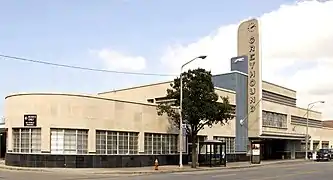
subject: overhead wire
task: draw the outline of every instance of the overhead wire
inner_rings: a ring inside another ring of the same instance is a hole
[[[149,73],[132,72],[126,71],[120,71],[101,69],[84,67],[80,66],[76,66],[72,65],[55,63],[44,61],[32,59],[25,58],[0,54],[1,59],[6,60],[12,60],[29,62],[42,64],[47,65],[55,66],[60,67],[76,69],[91,71],[102,72],[109,73],[124,74],[133,75],[152,76],[173,76],[173,77],[178,75],[167,74]]]

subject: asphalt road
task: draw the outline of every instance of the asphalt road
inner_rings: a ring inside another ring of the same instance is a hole
[[[333,180],[333,162],[314,162],[312,163],[294,164],[272,165],[253,168],[241,169],[228,169],[211,171],[189,172],[166,174],[163,173],[157,174],[133,176],[124,175],[120,177],[119,176],[103,174],[97,175],[79,174],[55,172],[50,173],[48,172],[28,172],[18,171],[0,170],[0,179],[9,180],[74,180],[87,180],[91,179],[102,180],[114,180],[118,179],[125,180],[181,180],[187,179],[194,180],[213,180],[217,179],[230,180]]]

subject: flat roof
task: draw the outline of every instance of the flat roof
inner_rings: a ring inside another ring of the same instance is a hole
[[[129,90],[133,89],[146,87],[158,85],[169,83],[171,83],[174,81],[164,81],[162,82],[153,83],[149,84],[146,84],[135,86],[124,88],[122,88],[114,90],[108,91],[97,93],[98,95],[103,94],[114,92],[121,91]]]
[[[152,106],[157,106],[157,105],[150,103],[139,102],[133,101],[123,100],[115,98],[111,98],[103,97],[95,95],[87,94],[66,93],[54,92],[41,92],[27,93],[23,92],[21,93],[13,93],[11,94],[6,96],[5,99],[6,99],[17,96],[36,96],[40,95],[53,96],[67,96],[83,98],[87,98],[94,99],[111,101],[127,103],[143,105]]]
[[[103,94],[114,92],[121,91],[129,90],[133,89],[146,87],[158,85],[169,83],[171,83],[174,81],[172,80],[168,81],[166,81],[158,82],[154,83],[146,84],[135,86],[124,88],[117,89],[109,91],[108,91],[97,93],[98,95]],[[283,86],[279,85],[266,81],[263,80],[262,82],[278,87],[294,92],[296,92],[297,91]],[[229,74],[233,74],[236,73],[241,74],[247,76],[247,74],[239,71],[233,71],[229,72],[220,74],[213,75],[213,77],[218,76]]]

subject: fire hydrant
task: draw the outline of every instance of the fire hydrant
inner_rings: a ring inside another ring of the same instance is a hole
[[[159,167],[158,160],[157,158],[154,163],[154,169],[157,170],[158,170],[158,165]]]

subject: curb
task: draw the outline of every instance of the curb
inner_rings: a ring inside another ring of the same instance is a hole
[[[26,169],[24,168],[12,166],[8,166],[4,165],[5,166],[0,166],[0,169],[12,170],[19,171],[26,171],[41,172],[52,172],[52,171],[44,169],[42,169],[34,168],[36,169],[32,168],[26,168]]]
[[[266,164],[245,165],[235,166],[217,167],[201,169],[196,168],[194,169],[181,169],[169,170],[149,171],[135,171],[133,172],[129,171],[125,171],[105,172],[100,172],[86,173],[89,174],[105,174],[124,175],[131,175],[129,174],[136,175],[154,174],[159,173],[159,174],[164,173],[171,173],[186,172],[190,172],[211,171],[217,170],[238,169],[245,169],[259,167],[264,166],[268,166],[282,164],[292,164],[309,163],[313,161],[307,161],[303,160],[305,161],[288,161],[278,162]],[[56,171],[52,170],[53,168],[48,169],[42,168],[44,169],[34,168],[24,168],[12,166],[7,166],[3,165],[2,167],[0,164],[0,169],[3,169],[17,171],[41,172],[57,172],[58,168]],[[78,172],[72,172],[68,171],[66,172],[66,168],[63,168],[65,173],[84,173],[82,171]]]
[[[264,166],[269,166],[281,164],[296,164],[309,163],[313,161],[307,161],[303,160],[305,161],[296,161],[292,162],[290,161],[278,162],[267,164],[244,165],[240,166],[215,167],[202,169],[196,169],[198,168],[192,169],[183,169],[169,170],[151,171],[147,171],[127,172],[126,171],[120,172],[98,172],[90,173],[93,174],[110,174],[119,175],[119,174],[126,175],[124,174],[130,175],[128,174],[136,175],[155,174],[170,173],[189,172],[193,172],[212,171],[220,170],[237,169],[246,169],[259,167]]]

